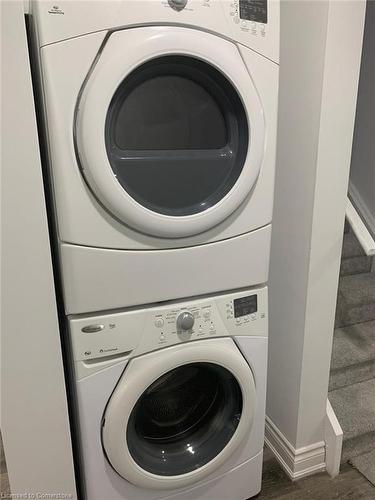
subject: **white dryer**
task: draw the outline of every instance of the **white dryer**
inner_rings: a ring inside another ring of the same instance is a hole
[[[267,281],[272,215],[277,111],[279,26],[279,2],[264,0],[150,0],[61,1],[57,6],[37,0],[31,4],[40,66],[50,167],[64,288],[66,312],[74,314],[142,304],[255,285]]]
[[[260,492],[264,433],[267,351],[267,288],[261,288],[138,309],[131,309],[111,314],[70,318],[70,334],[75,372],[74,381],[77,398],[78,432],[81,451],[81,467],[86,499],[91,500],[153,500],[160,499],[201,500],[244,500]]]

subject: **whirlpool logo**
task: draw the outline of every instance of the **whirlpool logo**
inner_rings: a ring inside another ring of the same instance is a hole
[[[50,14],[55,14],[64,15],[64,11],[57,5],[55,5],[47,12]]]
[[[118,350],[118,347],[112,347],[114,348],[110,348],[100,349],[99,352],[102,353],[113,352]]]

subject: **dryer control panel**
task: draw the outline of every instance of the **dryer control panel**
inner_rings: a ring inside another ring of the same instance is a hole
[[[169,346],[211,337],[246,336],[257,336],[266,337],[268,332],[268,317],[267,286],[259,289],[250,289],[233,293],[177,302],[170,302],[141,309],[132,309],[103,315],[70,317],[69,324],[74,360],[91,363],[131,357]]]
[[[30,4],[32,17],[35,23],[40,47],[101,31],[114,30],[138,26],[161,26],[169,25],[196,28],[208,31],[227,38],[253,49],[260,54],[277,63],[279,60],[280,0],[113,0],[90,2],[73,2],[69,0],[61,0],[55,5],[44,0],[35,0]],[[183,34],[181,40],[183,48]]]

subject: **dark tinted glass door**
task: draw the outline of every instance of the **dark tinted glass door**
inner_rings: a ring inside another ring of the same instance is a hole
[[[133,409],[129,419],[126,435],[127,443],[130,453],[137,464],[145,470],[151,473],[164,476],[181,475],[201,467],[216,457],[227,444],[235,432],[241,417],[242,407],[242,392],[236,379],[229,371],[218,365],[210,363],[192,363],[177,368],[160,377],[142,395]]]
[[[248,150],[249,134],[246,115],[241,99],[233,86],[223,74],[205,62],[185,56],[166,56],[149,61],[132,72],[119,86],[109,106],[105,129],[107,154],[113,171],[119,183],[137,202],[149,209],[159,213],[176,216],[188,215],[203,211],[219,202],[235,184],[242,170]]]

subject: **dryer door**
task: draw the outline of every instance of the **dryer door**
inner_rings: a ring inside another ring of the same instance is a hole
[[[251,429],[256,403],[255,383],[251,369],[232,340],[227,338],[197,341],[154,352],[132,360],[127,367],[109,401],[103,418],[102,439],[106,455],[113,468],[126,480],[141,487],[157,489],[174,489],[197,482],[218,468],[246,438]]]
[[[265,140],[263,110],[249,72],[235,44],[218,36],[187,28],[167,27],[141,27],[115,32],[110,35],[87,79],[77,106],[75,134],[77,155],[86,181],[99,200],[116,218],[144,233],[171,238],[184,237],[205,231],[220,223],[238,207],[253,188],[260,170]]]

